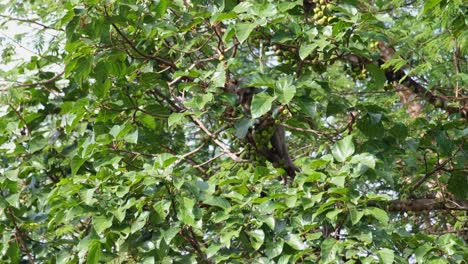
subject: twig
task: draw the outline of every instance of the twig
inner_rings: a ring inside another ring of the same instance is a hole
[[[119,29],[115,23],[111,23],[112,26],[117,32],[133,50],[139,55],[149,59],[152,59],[156,61],[165,65],[169,66],[175,70],[179,69],[178,68],[174,63],[170,61],[157,56],[146,54],[139,50],[131,40]],[[105,8],[104,6],[106,16],[109,17],[106,6]]]
[[[461,74],[460,73],[460,48],[457,41],[456,37],[453,36],[454,46],[455,46],[455,50],[453,53],[453,59],[456,72],[457,75]],[[458,97],[460,92],[459,83],[459,78],[456,78],[455,97]],[[452,33],[450,30],[449,32],[452,34]]]
[[[33,83],[24,83],[16,85],[14,86],[17,87],[30,87],[39,86],[43,86],[45,85],[53,82],[60,78],[64,73],[64,71],[61,72],[55,76],[47,80],[39,82]]]
[[[19,111],[16,110],[14,106],[10,103],[8,103],[8,104],[15,113],[20,120],[24,123],[24,127],[26,128],[27,135],[29,136],[31,135],[31,131],[30,128],[29,128],[27,123]]]
[[[210,163],[211,162],[224,155],[226,153],[222,152],[224,153],[221,153],[210,159],[204,162],[194,166],[195,168],[204,166],[205,165]]]
[[[25,19],[12,17],[0,14],[0,17],[2,17],[10,20],[22,22],[34,24],[43,27],[44,29],[48,29],[60,31],[64,31],[64,30],[59,28],[59,29],[49,26],[46,25],[31,19]]]
[[[244,160],[239,157],[234,153],[231,152],[228,146],[216,138],[206,127],[199,119],[193,116],[189,116],[190,119],[206,134],[211,138],[213,142],[221,148],[226,155],[227,155],[233,160],[237,162],[243,162]]]
[[[423,183],[431,176],[438,172],[439,171],[443,168],[444,168],[447,163],[452,160],[455,155],[457,154],[460,149],[460,146],[453,155],[449,158],[441,163],[435,168],[430,172],[426,173],[422,178],[418,180],[414,186],[410,188],[410,193],[412,193]]]
[[[15,229],[15,237],[17,241],[20,245],[27,257],[28,257],[29,263],[34,264],[34,258],[28,248],[24,240],[24,235],[22,231],[18,225],[16,221],[15,216],[11,208],[8,208],[8,214],[10,217]]]
[[[180,155],[180,160],[186,159],[188,157],[193,155],[201,150],[206,144],[205,142],[203,143],[199,146],[193,150],[182,155]],[[175,164],[177,164],[176,162]]]
[[[186,227],[188,228],[183,228],[180,232],[183,238],[188,242],[189,242],[192,247],[196,252],[199,258],[199,261],[202,263],[210,263],[207,258],[206,256],[201,249],[201,247],[193,231],[192,227]]]
[[[408,88],[402,88],[400,89],[396,89],[385,91],[364,91],[346,92],[333,92],[334,94],[343,95],[357,95],[374,94],[381,94],[392,93],[402,91],[411,90]]]
[[[203,174],[207,176],[208,176],[206,170],[199,166],[198,167],[199,163],[198,163],[194,160],[188,156],[184,158],[186,159],[185,160],[189,162],[189,163],[193,165],[193,167],[200,171]],[[163,145],[162,147],[168,151],[170,153],[174,155],[177,155],[176,151],[175,151],[168,147]]]
[[[311,129],[307,129],[303,128],[295,127],[282,123],[280,125],[286,128],[297,131],[304,132],[312,133],[318,136],[323,136],[327,138],[328,140],[333,141],[333,140],[328,134],[317,130]]]

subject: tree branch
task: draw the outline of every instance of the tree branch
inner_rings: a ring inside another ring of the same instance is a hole
[[[8,208],[7,213],[14,226],[15,230],[15,238],[28,258],[30,264],[34,264],[35,263],[34,258],[28,248],[24,239],[25,236],[22,231],[18,225],[16,221],[15,216],[12,209],[10,208]]]
[[[389,202],[389,211],[393,212],[404,211],[415,211],[413,212],[421,211],[444,210],[453,210],[468,211],[468,200],[450,200],[444,201],[436,199],[416,199],[412,200],[394,200]]]
[[[7,104],[10,106],[10,107],[21,121],[24,123],[24,127],[26,128],[27,135],[29,136],[31,135],[31,131],[27,123],[19,111],[10,103]]]
[[[49,29],[59,31],[65,31],[62,29],[58,28],[58,29],[41,23],[34,20],[30,19],[17,18],[4,15],[1,15],[0,13],[0,17],[6,18],[7,19],[13,21],[23,22],[37,25],[42,27],[45,29]]]
[[[392,69],[384,69],[386,78],[389,82],[393,82],[401,84],[405,87],[410,88],[412,92],[416,94],[420,97],[426,99],[426,101],[438,108],[440,108],[450,113],[459,113],[465,118],[468,114],[468,104],[464,101],[460,101],[460,107],[448,106],[449,100],[445,97],[436,95],[431,91],[427,89],[422,85],[406,74],[403,69],[399,69],[395,71]],[[380,51],[381,55],[380,65],[388,61],[394,56],[395,50],[386,46],[384,42],[379,42],[378,47]]]
[[[33,83],[22,83],[14,86],[17,87],[28,87],[43,86],[51,83],[55,81],[61,77],[64,73],[64,71],[62,71],[55,76],[47,80],[39,82]]]
[[[179,69],[178,68],[173,62],[157,56],[146,54],[139,50],[131,40],[119,29],[115,23],[111,23],[112,26],[117,32],[124,40],[136,53],[145,58],[154,60],[158,62],[167,66],[169,66],[175,70]],[[108,18],[110,16],[109,15],[106,8],[105,9],[105,13]]]
[[[231,152],[229,146],[228,146],[216,138],[216,136],[210,132],[202,122],[197,118],[193,116],[189,116],[190,119],[206,134],[211,138],[213,142],[221,148],[226,155],[227,155],[233,160],[237,162],[243,162],[244,160],[237,156],[235,153]]]

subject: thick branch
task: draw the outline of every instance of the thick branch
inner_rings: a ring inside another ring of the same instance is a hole
[[[400,69],[395,71],[392,69],[385,69],[385,75],[388,81],[391,82],[399,83],[404,86],[411,89],[411,91],[418,95],[419,97],[424,98],[428,102],[436,107],[443,109],[449,113],[461,113],[462,116],[466,117],[468,113],[468,104],[465,102],[460,102],[460,107],[456,107],[448,106],[448,103],[451,102],[447,97],[435,95],[433,92],[427,89],[413,78],[408,76],[403,69]],[[386,46],[384,42],[380,42],[378,46],[381,54],[381,59],[380,63],[382,64],[388,61],[394,56],[395,50]]]
[[[456,201],[446,200],[446,201],[435,199],[417,199],[413,200],[396,200],[390,201],[389,211],[395,212],[400,211],[423,211],[444,210],[455,210],[468,211],[468,200],[460,200]]]

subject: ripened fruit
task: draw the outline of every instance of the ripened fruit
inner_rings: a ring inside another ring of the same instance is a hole
[[[317,21],[317,24],[322,25],[326,23],[327,18],[325,17],[322,18]]]

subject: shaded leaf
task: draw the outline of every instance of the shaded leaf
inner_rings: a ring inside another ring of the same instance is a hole
[[[332,148],[332,153],[335,159],[340,162],[344,162],[349,157],[353,154],[355,150],[354,145],[352,141],[352,136],[347,136],[341,140],[336,143]]]
[[[276,98],[269,95],[265,92],[260,92],[262,93],[255,94],[253,97],[251,105],[251,113],[253,118],[258,118],[262,116],[264,114],[271,110],[272,104],[272,103],[275,99]]]

